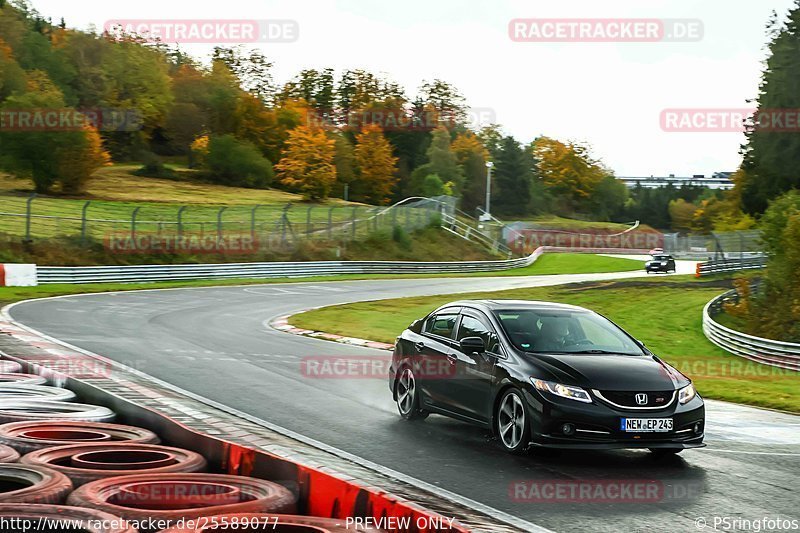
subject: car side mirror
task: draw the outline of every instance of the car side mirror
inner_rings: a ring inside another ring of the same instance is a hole
[[[483,353],[487,350],[483,338],[479,337],[466,337],[460,341],[460,347],[462,351],[466,354],[479,353]]]

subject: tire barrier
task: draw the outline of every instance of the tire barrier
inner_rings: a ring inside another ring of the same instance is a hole
[[[14,361],[6,360],[0,360],[0,373],[6,374],[11,373],[22,373],[22,365]]]
[[[159,439],[156,434],[148,430],[132,426],[94,422],[48,421],[23,421],[0,425],[0,443],[13,448],[24,454],[48,447],[76,444],[103,443],[121,442],[145,444],[159,444]]]
[[[13,463],[17,462],[20,458],[20,453],[12,447],[4,445],[0,445],[0,463]]]
[[[68,389],[41,385],[33,385],[21,383],[13,384],[8,383],[6,384],[0,384],[0,402],[7,400],[41,401],[70,402],[76,399],[75,393]]]
[[[141,473],[153,474],[158,473],[189,473],[205,471],[206,459],[198,453],[177,448],[155,445],[128,443],[98,443],[96,444],[80,444],[47,448],[29,453],[22,458],[21,463],[47,467],[67,475],[76,487],[101,479]]]
[[[117,533],[138,533],[123,520],[147,533],[152,533],[181,519],[189,520],[216,515],[259,513],[274,516],[298,511],[318,516],[401,517],[415,522],[419,518],[429,520],[432,514],[419,505],[400,500],[372,485],[367,487],[314,466],[310,466],[251,446],[247,438],[240,442],[231,442],[197,427],[193,422],[202,418],[199,413],[185,425],[154,407],[144,408],[125,394],[136,391],[137,396],[144,390],[113,380],[124,392],[104,392],[98,383],[90,384],[76,379],[68,385],[82,397],[113,405],[125,419],[156,428],[170,438],[171,443],[190,450],[201,450],[210,470],[227,474],[160,473],[138,470],[126,476],[114,471],[113,476],[90,481],[73,490],[75,484],[61,469],[18,463],[0,464],[0,504],[26,502],[21,505],[7,505],[7,516],[19,518],[19,507],[41,507],[54,509],[66,499],[67,505],[110,513],[124,529],[98,530],[87,528],[66,528],[62,532]],[[106,423],[114,419],[116,413],[103,406],[48,400],[0,399],[0,460],[14,460],[18,455],[12,451],[7,459],[2,459],[3,445],[10,445],[23,454],[56,447],[77,446],[82,449],[90,444],[155,444],[160,441],[153,432],[135,427]],[[313,532],[376,531],[347,522],[343,530],[341,520],[294,517],[287,514],[277,530],[295,533]],[[107,476],[108,463],[119,465],[119,457],[110,461],[87,453],[64,456],[69,465],[61,464],[61,459],[52,459],[51,466],[87,471],[100,470]],[[175,460],[166,454],[125,459],[127,471],[144,466],[157,469]],[[432,524],[413,528],[421,533],[466,532],[466,528],[459,525],[452,527]],[[24,368],[15,361],[0,361],[0,374],[17,373]],[[24,351],[11,350],[16,360],[36,366],[40,360]],[[296,496],[281,484],[265,480],[278,480],[297,489]],[[1,527],[0,533],[19,533]],[[10,387],[12,383],[0,381],[0,387]],[[478,524],[487,524],[486,520],[479,517]],[[75,512],[93,512],[75,508]],[[56,533],[63,530],[44,529]]]
[[[13,464],[0,464],[0,503],[58,504],[63,502],[73,489],[72,483],[66,475],[45,467],[15,463]]]
[[[37,420],[63,420],[97,422],[111,422],[115,417],[115,413],[108,408],[94,405],[53,401],[19,400],[0,400],[0,423]]]
[[[56,527],[60,524],[80,523],[84,526],[80,529],[60,528],[56,531],[95,533],[138,533],[136,529],[123,524],[120,518],[100,511],[66,506],[38,504],[0,504],[0,519],[7,523],[3,533],[29,533],[35,529],[27,527],[29,523],[34,527],[39,524],[55,524],[50,527]]]
[[[47,379],[41,376],[33,374],[13,373],[0,373],[0,385],[15,384],[40,385],[44,385],[47,383]]]
[[[264,514],[234,514],[207,517],[203,524],[199,524],[194,527],[176,527],[164,530],[160,533],[203,533],[213,531],[237,531],[241,533],[250,533],[270,531],[276,533],[335,533],[376,532],[380,530],[369,527],[357,526],[353,524],[346,525],[345,520],[294,515]]]
[[[91,508],[114,514],[128,520],[143,522],[149,519],[175,521],[223,514],[244,513],[292,513],[295,509],[295,498],[289,490],[276,483],[250,477],[216,474],[140,474],[102,479],[81,486],[68,497],[68,505]]]

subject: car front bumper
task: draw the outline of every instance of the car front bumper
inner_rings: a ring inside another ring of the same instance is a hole
[[[526,399],[533,418],[531,441],[532,446],[565,449],[642,449],[655,448],[682,449],[704,447],[705,410],[703,402],[699,395],[683,406],[676,399],[669,407],[656,410],[621,409],[610,405],[593,396],[593,403],[584,403],[543,394],[532,389],[526,392]],[[673,428],[670,432],[630,433],[620,430],[621,418],[673,418]],[[564,434],[563,424],[571,424],[575,431],[570,434]]]

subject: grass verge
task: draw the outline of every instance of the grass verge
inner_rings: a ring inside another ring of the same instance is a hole
[[[408,298],[359,303],[323,308],[293,316],[291,323],[298,327],[360,337],[383,342],[394,342],[395,337],[412,321],[425,315],[437,306],[460,298],[477,298],[543,300],[567,303],[587,307],[605,315],[642,341],[653,351],[694,380],[701,394],[705,397],[800,413],[800,373],[783,370],[756,363],[731,355],[709,342],[702,333],[702,308],[711,299],[722,292],[729,282],[724,280],[693,280],[688,275],[661,279],[574,284],[565,286],[519,289],[496,292]]]
[[[75,285],[71,284],[52,284],[33,287],[0,287],[0,307],[20,300],[74,294],[168,288],[179,288],[261,284],[361,280],[359,279],[394,279],[438,277],[540,275],[559,273],[611,272],[638,269],[639,262],[627,259],[581,254],[546,254],[535,263],[528,267],[499,272],[487,272],[464,274],[437,274],[433,275],[417,274],[350,274],[330,276],[319,276],[292,278],[209,280],[144,283],[103,283]]]

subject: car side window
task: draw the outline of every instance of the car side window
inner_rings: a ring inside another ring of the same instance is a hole
[[[438,314],[432,315],[426,320],[424,330],[425,333],[441,336],[447,338],[452,338],[458,315],[454,313],[442,313]]]
[[[479,337],[483,339],[489,353],[499,353],[499,344],[498,337],[491,327],[484,323],[483,321],[468,315],[462,315],[462,319],[458,329],[457,341],[467,337]]]

